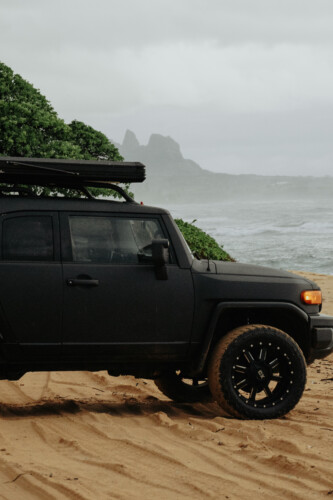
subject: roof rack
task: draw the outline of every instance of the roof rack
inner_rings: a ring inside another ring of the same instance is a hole
[[[124,183],[143,182],[145,179],[145,166],[139,162],[114,162],[102,160],[71,160],[17,157],[0,157],[0,183],[12,184],[15,191],[23,193],[22,189],[16,189],[20,185],[35,185],[54,188],[59,187],[76,189],[82,192],[88,197],[92,197],[86,187],[93,187],[106,188],[116,191],[128,202],[135,202],[118,184],[113,184],[119,182]],[[8,188],[7,190],[8,194],[12,190]]]

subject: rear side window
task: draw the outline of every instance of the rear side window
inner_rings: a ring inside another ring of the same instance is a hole
[[[3,260],[28,261],[47,261],[54,260],[53,224],[52,217],[39,215],[28,216],[12,217],[4,220],[2,228],[2,256]]]
[[[164,234],[161,228],[159,221],[155,219],[133,219],[122,217],[94,216],[75,216],[69,216],[69,222],[72,250],[73,261],[80,262],[111,263],[115,264],[120,263],[136,264],[142,261],[142,255],[151,255],[151,244],[153,239],[165,238]]]

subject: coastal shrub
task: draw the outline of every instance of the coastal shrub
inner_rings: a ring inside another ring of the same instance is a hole
[[[193,254],[200,259],[211,259],[225,261],[235,261],[217,242],[214,238],[203,231],[194,224],[195,220],[192,223],[186,222],[181,219],[174,219],[183,235]]]

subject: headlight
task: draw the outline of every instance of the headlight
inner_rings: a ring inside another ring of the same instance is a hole
[[[319,290],[306,290],[301,292],[301,299],[303,303],[310,305],[320,305],[322,302],[322,292]]]

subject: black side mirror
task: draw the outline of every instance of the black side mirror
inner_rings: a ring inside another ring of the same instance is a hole
[[[165,239],[152,240],[152,258],[154,265],[155,263],[155,268],[156,278],[160,280],[167,280],[168,278],[166,265],[169,261],[169,240]]]

